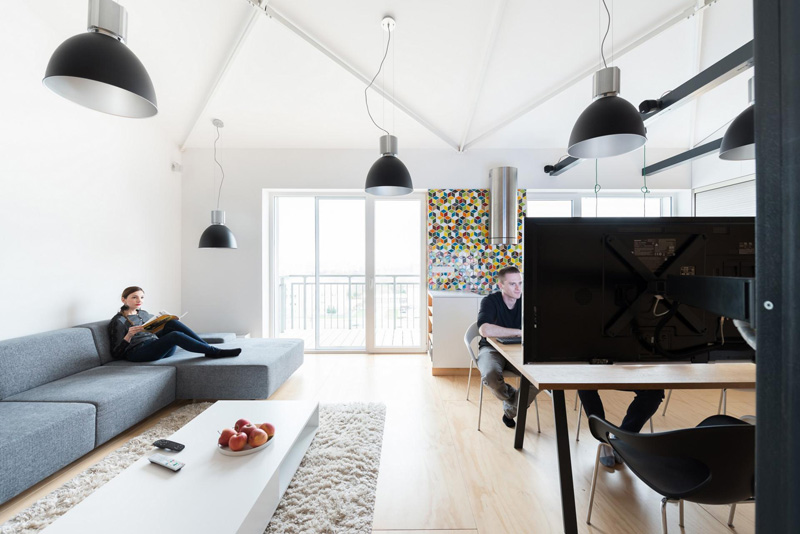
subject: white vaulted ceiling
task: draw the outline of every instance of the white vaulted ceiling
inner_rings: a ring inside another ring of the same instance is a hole
[[[386,36],[378,24],[384,15],[392,15],[398,23],[382,76],[375,80],[410,113],[395,108],[374,91],[369,92],[371,109],[376,120],[400,138],[400,148],[564,148],[575,119],[591,100],[591,74],[600,65],[599,42],[605,27],[605,12],[598,0],[337,0],[271,0],[266,7],[272,18],[246,0],[119,0],[129,14],[129,45],[150,72],[159,98],[159,114],[155,119],[181,147],[209,147],[214,139],[211,117],[223,119],[225,148],[376,148],[380,132],[368,119],[364,104],[364,77],[372,78],[380,63]],[[614,21],[604,51],[622,71],[622,96],[635,105],[645,99],[656,98],[752,38],[752,0],[719,0],[696,16],[685,16],[699,3],[692,0],[606,0]],[[743,97],[720,113],[698,113],[694,104],[682,107],[650,125],[648,147],[685,148],[722,124],[746,104],[746,77],[725,90]],[[57,42],[85,30],[87,0],[30,3],[16,0],[14,9],[30,10],[50,27]],[[726,25],[728,20],[733,29],[723,42],[703,42],[708,27]],[[41,49],[42,74],[52,50]],[[358,78],[339,63],[362,75]],[[697,125],[698,116],[708,124]]]

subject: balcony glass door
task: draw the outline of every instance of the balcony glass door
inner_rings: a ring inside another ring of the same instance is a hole
[[[366,346],[365,335],[365,198],[331,198],[317,197],[317,296],[317,336],[316,345],[317,349],[362,349]]]
[[[368,346],[377,351],[395,351],[421,349],[423,342],[423,331],[422,316],[424,291],[423,238],[422,233],[424,208],[424,199],[413,195],[396,199],[369,198],[368,218],[373,224],[369,224],[368,243],[371,243],[368,268],[369,279],[373,281],[368,296],[374,312],[369,314],[368,331],[372,334],[367,336]]]
[[[274,237],[273,330],[275,337],[292,337],[304,339],[306,350],[362,350],[382,352],[422,351],[424,343],[422,317],[424,290],[424,195],[410,195],[400,200],[351,195],[308,195],[274,196]]]

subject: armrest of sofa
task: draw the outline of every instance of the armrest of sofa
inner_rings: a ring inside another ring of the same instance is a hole
[[[199,335],[206,343],[213,344],[217,344],[235,341],[236,337],[236,334],[231,332],[224,332],[220,333],[200,333]]]

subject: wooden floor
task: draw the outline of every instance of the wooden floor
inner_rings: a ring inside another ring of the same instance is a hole
[[[277,391],[272,399],[316,399],[322,402],[380,401],[388,406],[373,527],[375,533],[388,534],[516,534],[560,532],[562,526],[551,401],[544,393],[539,400],[542,434],[537,434],[534,407],[529,414],[525,446],[521,451],[513,449],[513,431],[501,424],[501,404],[488,393],[484,398],[482,432],[477,431],[479,381],[473,379],[469,401],[465,400],[467,377],[432,377],[428,355],[308,354],[304,366]],[[659,496],[636,479],[627,469],[603,472],[599,480],[592,525],[584,524],[596,447],[583,421],[582,440],[571,444],[580,533],[661,533]],[[670,533],[754,533],[754,505],[739,505],[733,531],[725,525],[729,507],[686,504],[686,529],[678,527],[678,506],[669,506]],[[696,425],[701,419],[716,412],[720,391],[695,392],[677,391],[673,394],[666,417],[654,416],[656,431]],[[0,508],[0,523],[95,462],[130,437],[156,421],[157,416],[117,438],[110,446],[96,451]],[[619,422],[633,394],[620,392],[603,392],[607,415],[612,422]],[[728,413],[732,415],[754,414],[754,392],[731,391],[728,395]],[[573,392],[567,394],[571,436],[575,435],[576,412],[572,410]]]
[[[348,349],[362,348],[366,347],[366,333],[363,328],[359,329],[324,329],[320,331],[320,350],[328,350],[340,347]],[[382,347],[405,348],[404,350],[410,350],[421,345],[420,329],[402,328],[395,329],[375,329],[375,346]],[[313,330],[286,330],[280,334],[280,338],[296,338],[303,339],[306,348],[313,348],[315,342]]]

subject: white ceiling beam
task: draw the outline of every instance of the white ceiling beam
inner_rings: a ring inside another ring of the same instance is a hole
[[[543,96],[536,98],[501,120],[467,143],[462,149],[464,150],[486,138],[542,105],[561,93],[587,78],[596,71],[597,67],[591,67],[578,74],[557,88]],[[686,8],[661,24],[646,34],[627,45],[612,55],[608,60],[610,62],[622,56],[645,43],[676,24],[694,15],[718,0],[699,0],[693,2]]]
[[[272,7],[267,4],[266,0],[246,0],[251,4],[256,7],[268,16],[278,22],[310,44],[360,81],[366,86],[370,84],[371,79],[354,68],[350,63],[328,48],[314,37],[299,27]],[[459,145],[431,123],[416,112],[384,91],[382,87],[373,84],[370,88],[381,96],[447,144],[456,150],[460,149]]]
[[[236,42],[219,71],[216,77],[206,92],[205,98],[195,114],[187,130],[183,136],[183,140],[180,145],[180,150],[183,151],[188,140],[197,123],[201,118],[209,103],[215,94],[222,81],[227,74],[247,39],[251,33],[256,21],[258,20],[259,13],[254,11],[249,17],[241,32]]]
[[[478,106],[485,82],[486,73],[494,48],[502,21],[505,9],[507,4],[507,0],[497,0],[490,25],[490,30],[487,36],[482,59],[473,84],[471,104],[459,143],[458,148],[459,152],[463,152],[466,141]]]

